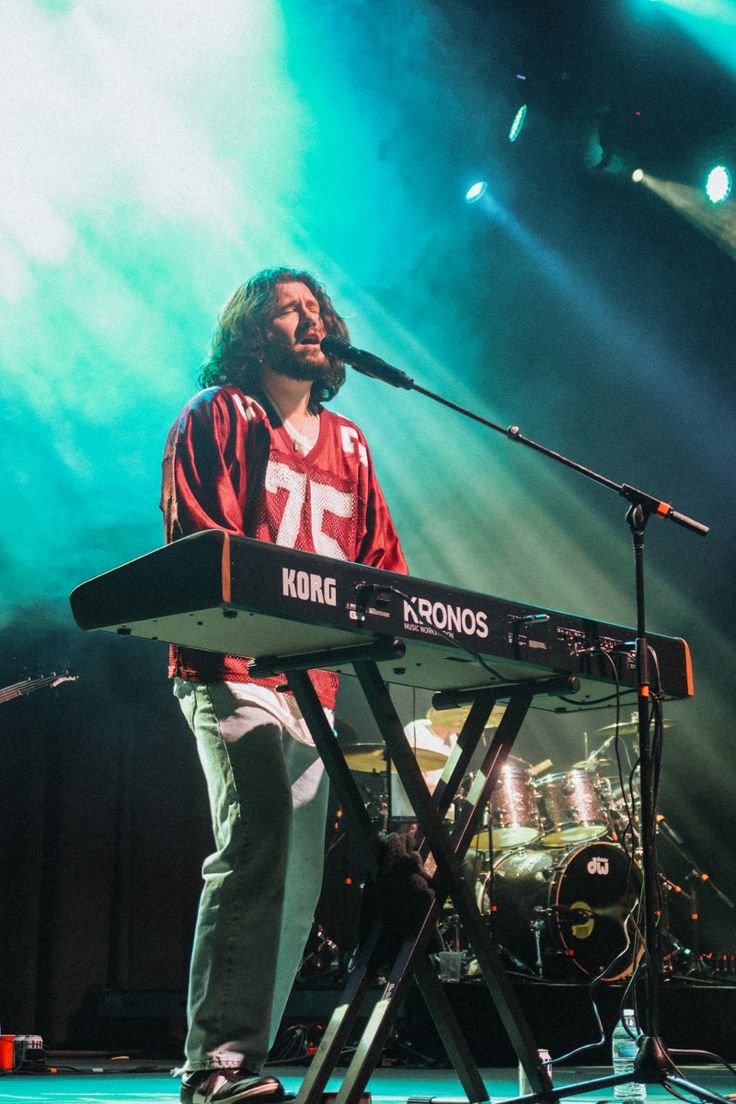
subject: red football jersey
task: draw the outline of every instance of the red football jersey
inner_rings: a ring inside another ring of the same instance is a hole
[[[163,460],[162,507],[167,543],[203,529],[214,528],[280,545],[399,572],[408,570],[363,434],[353,422],[329,410],[321,408],[318,438],[306,456],[296,450],[293,440],[265,399],[258,401],[230,385],[203,390],[188,403],[169,433]],[[171,646],[169,675],[200,682],[228,680],[274,687],[284,683],[284,677],[254,680],[248,675],[246,659]],[[323,704],[333,709],[338,677],[330,672],[312,671],[313,682]]]

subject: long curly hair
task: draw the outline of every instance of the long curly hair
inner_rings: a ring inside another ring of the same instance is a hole
[[[265,345],[265,334],[276,297],[276,289],[279,284],[297,281],[306,285],[316,298],[327,335],[336,336],[349,341],[347,325],[336,311],[330,298],[320,283],[308,272],[285,267],[276,267],[258,272],[234,292],[221,313],[213,338],[208,359],[199,376],[200,386],[207,387],[222,384],[233,384],[249,394],[260,384]],[[309,406],[312,410],[333,398],[345,381],[345,369],[341,361],[329,357],[329,369],[312,383]]]

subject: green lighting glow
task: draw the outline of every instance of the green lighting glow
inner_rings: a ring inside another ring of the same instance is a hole
[[[732,188],[732,181],[731,174],[727,167],[723,165],[719,165],[712,168],[708,174],[705,187],[706,193],[710,201],[715,204],[722,202],[730,195]]]
[[[732,73],[736,70],[736,23],[733,0],[668,0],[667,4],[662,4],[663,15],[673,21],[703,49],[716,58]]]
[[[522,103],[515,116],[508,134],[508,141],[515,142],[521,133],[525,120],[527,112],[527,105]]]

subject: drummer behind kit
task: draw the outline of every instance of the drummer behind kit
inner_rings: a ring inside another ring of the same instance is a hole
[[[638,830],[618,781],[601,773],[605,751],[618,735],[636,734],[627,722],[599,730],[605,738],[601,748],[566,771],[550,773],[551,759],[533,766],[511,755],[501,771],[480,829],[473,839],[464,864],[465,876],[475,879],[478,905],[504,957],[520,972],[544,979],[562,979],[584,975],[610,982],[629,976],[642,951],[635,946],[633,919],[641,893],[642,873],[633,858]],[[434,790],[470,708],[439,711],[432,707],[425,718],[412,722],[405,730],[430,791]],[[388,779],[382,780],[384,825],[394,830],[410,830],[415,817],[397,774],[391,771],[391,821],[387,816]],[[386,772],[385,746],[355,744],[342,749],[352,770]],[[456,916],[446,913],[439,929],[455,950],[463,943]],[[495,707],[487,732],[497,727],[505,707]],[[468,956],[464,971],[467,977],[476,974],[478,965]],[[633,847],[620,844],[625,833]]]
[[[435,790],[470,709],[462,707],[440,711],[431,706],[424,718],[416,720],[405,727],[405,734],[417,760],[430,793]],[[392,771],[391,782],[391,821],[394,828],[409,827],[417,821],[400,778]],[[503,715],[505,708],[496,706],[492,712],[486,731],[494,729]],[[479,755],[485,750],[485,732],[479,744]]]

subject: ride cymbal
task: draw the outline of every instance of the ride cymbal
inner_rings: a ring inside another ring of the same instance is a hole
[[[342,750],[345,760],[351,770],[369,772],[375,771],[380,772],[386,770],[386,746],[382,743],[373,744],[355,744]],[[448,754],[431,749],[411,747],[421,771],[430,771],[443,768],[448,758]],[[396,769],[392,762],[392,770]]]
[[[439,710],[432,706],[428,709],[426,716],[430,723],[447,727],[459,732],[462,728],[470,712],[471,705]],[[484,730],[497,728],[506,710],[506,704],[495,704],[487,721]]]
[[[596,735],[607,736],[611,736],[618,730],[619,735],[625,736],[636,735],[638,732],[638,720],[635,718],[628,721],[622,721],[617,725],[615,722],[596,730]],[[666,720],[662,722],[662,727],[666,729],[672,727],[673,722]]]

